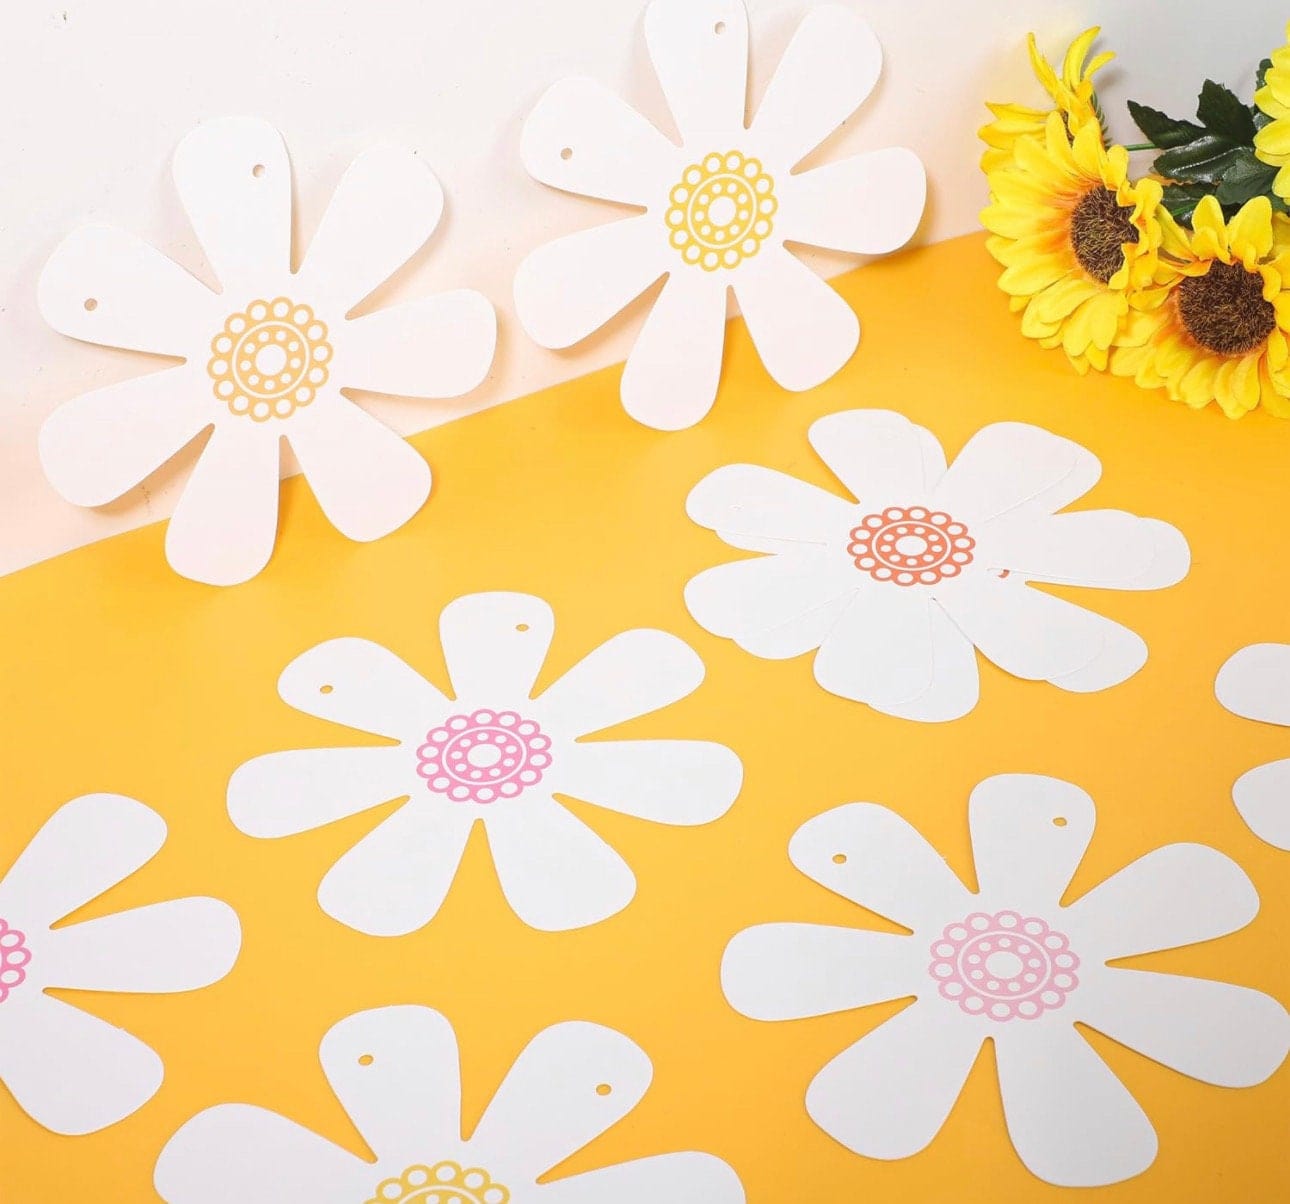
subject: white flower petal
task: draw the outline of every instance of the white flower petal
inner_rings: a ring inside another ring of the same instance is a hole
[[[803,392],[822,383],[839,371],[857,349],[860,335],[859,321],[844,298],[782,246],[769,244],[762,248],[749,270],[740,273],[733,288],[754,345],[769,374],[783,389]]]
[[[1080,1020],[1116,1041],[1176,1071],[1217,1086],[1246,1087],[1263,1082],[1279,1068],[1290,1049],[1290,1017],[1278,1001],[1262,992],[1223,982],[1137,970],[1113,969],[1099,976],[1094,989],[1080,990],[1071,1002],[1078,1005]]]
[[[1007,570],[1029,579],[1090,587],[1139,590],[1165,588],[1183,579],[1190,565],[1190,550],[1183,534],[1168,523],[1114,510],[1088,510],[988,524],[977,536],[978,560],[991,568]]]
[[[348,312],[403,265],[425,243],[438,225],[444,202],[443,191],[435,175],[425,163],[410,152],[389,146],[377,146],[363,152],[351,163],[337,187],[310,246],[299,273],[300,289],[309,303],[332,314],[335,319]]]
[[[428,730],[450,714],[452,705],[443,693],[393,653],[372,641],[350,637],[327,640],[296,657],[279,676],[278,694],[295,709],[360,731],[420,743]]]
[[[241,929],[236,913],[226,904],[213,898],[191,897],[156,903],[53,930],[41,936],[39,965],[33,965],[42,984],[81,990],[149,993],[183,992],[203,987],[222,979],[234,966],[241,944]]]
[[[933,646],[932,599],[925,592],[881,585],[856,591],[850,605],[829,632],[814,661],[814,679],[831,694],[871,704],[879,710],[910,703],[929,690],[934,680],[936,654]]]
[[[453,398],[469,392],[485,380],[492,363],[497,341],[497,317],[489,301],[479,292],[463,289],[436,294],[369,314],[347,323],[342,333],[344,385],[368,391],[421,398]]]
[[[677,149],[650,122],[595,80],[571,76],[552,85],[538,101],[523,125],[520,152],[524,167],[540,182],[571,193],[645,207],[657,201],[661,183],[682,174]]]
[[[287,436],[308,482],[328,520],[349,539],[366,542],[381,538],[406,523],[423,505],[431,490],[431,470],[422,456],[406,440],[355,404],[337,393],[319,398],[310,409],[296,415]]]
[[[927,1147],[945,1123],[981,1047],[981,1028],[933,1003],[916,1002],[839,1054],[818,1073],[808,1088],[805,1107],[815,1123],[847,1148],[870,1158],[891,1159],[907,1157]]]
[[[735,637],[736,645],[753,655],[768,659],[789,659],[803,654],[820,646],[849,604],[849,596],[844,595],[833,599],[775,625]]]
[[[594,733],[668,706],[695,691],[704,678],[704,664],[698,656],[683,640],[666,632],[650,629],[637,629],[618,634],[599,646],[552,684],[536,699],[541,725],[575,737]]]
[[[724,351],[726,316],[726,281],[700,269],[679,269],[671,273],[642,328],[626,362],[621,381],[621,396],[626,413],[643,424],[659,430],[677,430],[691,427],[706,415],[716,399]]]
[[[1021,578],[1000,578],[987,571],[969,571],[936,587],[936,598],[953,620],[986,658],[1008,673],[1027,680],[1053,680],[1071,675],[1093,663],[1116,632],[1123,630],[1117,623],[1075,604],[1027,585]],[[1141,662],[1130,664],[1129,673],[1141,667]]]
[[[160,815],[135,800],[112,794],[91,794],[70,801],[56,810],[0,879],[0,913],[17,926],[34,930],[46,928],[107,891],[148,862],[161,849],[166,837],[166,826]]]
[[[451,887],[476,815],[459,805],[434,805],[429,799],[415,797],[382,822],[342,856],[327,873],[319,886],[318,899],[321,909],[342,924],[371,936],[401,936],[419,930],[433,919]]]
[[[265,754],[245,762],[234,771],[227,786],[227,803],[230,819],[240,831],[258,838],[276,838],[314,829],[407,795],[425,784],[416,774],[416,757],[411,748],[382,746],[305,749]]]
[[[893,147],[849,157],[785,179],[776,189],[783,201],[776,218],[776,230],[788,241],[860,255],[881,255],[896,250],[912,238],[920,224],[926,201],[926,172],[916,153],[903,147]]]
[[[1250,770],[1237,779],[1232,792],[1234,804],[1242,817],[1256,836],[1279,848],[1290,851],[1290,760],[1284,759],[1262,765]]]
[[[237,304],[262,290],[267,279],[286,279],[291,267],[291,169],[281,134],[266,122],[255,118],[231,117],[203,122],[187,134],[174,152],[173,175],[178,194],[209,263],[221,283],[226,300]]]
[[[938,928],[946,918],[970,909],[973,898],[935,849],[906,820],[884,806],[870,803],[852,803],[826,811],[803,824],[789,842],[791,862],[811,879],[855,903],[911,929]]]
[[[894,717],[924,722],[947,722],[963,717],[973,710],[979,700],[979,676],[975,648],[939,605],[933,605],[930,614],[933,667],[932,682],[927,691],[907,702],[887,704],[880,708],[884,713]]]
[[[750,550],[781,551],[785,542],[825,544],[845,531],[855,508],[835,494],[776,470],[749,464],[731,464],[712,471],[694,486],[687,499],[686,512],[694,522],[717,532],[727,543]]]
[[[152,1049],[124,1030],[49,996],[34,991],[23,994],[15,991],[5,1002],[4,1024],[0,1026],[0,1080],[31,1119],[56,1133],[73,1136],[96,1132],[134,1113],[156,1093],[163,1079],[162,1061]]]
[[[882,60],[881,46],[867,22],[840,4],[826,4],[810,9],[795,32],[769,84],[750,128],[758,151],[772,161],[792,166],[827,138],[852,115],[870,93],[879,78]]]
[[[731,749],[716,743],[697,740],[582,741],[564,748],[548,775],[551,790],[622,814],[673,825],[704,825],[727,813],[737,796],[744,776],[740,759]]]
[[[747,15],[743,0],[652,0],[644,15],[645,36],[654,69],[683,140],[728,137],[744,128],[749,40]]]
[[[188,367],[181,367],[127,380],[80,395],[60,405],[44,422],[39,433],[39,453],[42,466],[53,487],[67,500],[79,506],[99,506],[116,499],[143,480],[191,441],[210,420],[212,398]]]
[[[813,545],[792,545],[783,553],[730,562],[706,570],[687,582],[684,593],[686,606],[695,621],[714,634],[743,641],[743,637],[776,628],[843,595],[855,593],[858,583],[834,550]]]
[[[375,1192],[380,1177],[373,1166],[313,1132],[266,1109],[244,1104],[226,1104],[206,1109],[187,1121],[170,1139],[160,1153],[154,1175],[154,1187],[166,1204],[284,1204],[288,1201],[307,1201],[311,1204],[352,1204]]]
[[[250,579],[262,570],[272,554],[277,528],[279,498],[280,446],[277,432],[255,429],[250,424],[220,424],[213,432],[183,490],[166,531],[165,546],[168,563],[180,575],[211,585],[234,585]]]
[[[1290,726],[1290,644],[1262,643],[1248,646],[1233,654],[1220,669],[1215,684],[1216,697],[1224,707],[1235,714],[1257,721]]]
[[[895,412],[880,410],[849,410],[830,414],[813,422],[807,435],[813,448],[845,486],[867,510],[878,511],[891,504],[910,505],[927,497],[947,470],[943,452],[933,434]]]
[[[461,596],[449,604],[441,614],[439,628],[443,652],[456,699],[496,709],[528,699],[548,652],[554,631],[554,615],[546,601],[530,595],[505,592],[488,592]]]
[[[517,315],[527,335],[540,345],[552,349],[569,347],[596,331],[654,283],[669,268],[664,256],[668,249],[657,216],[650,214],[618,220],[559,238],[532,251],[518,266],[513,287]]]
[[[1155,1159],[1158,1141],[1149,1120],[1125,1087],[1074,1027],[1057,1024],[1012,1023],[995,1040],[999,1082],[1009,1135],[1023,1164],[1040,1179],[1060,1187],[1100,1187],[1132,1177],[1147,1169]]]
[[[1000,774],[985,779],[972,790],[969,802],[969,824],[979,893],[985,906],[1001,906],[1020,911],[1031,909],[1050,915],[1065,891],[1091,840],[1096,816],[1092,800],[1082,789],[1060,779],[1034,774]]]
[[[534,1204],[658,1204],[744,1204],[746,1197],[740,1180],[731,1167],[712,1155],[696,1152],[680,1152],[653,1156],[602,1168],[539,1186],[533,1196]]]
[[[653,1075],[650,1061],[643,1051],[626,1036],[596,1024],[576,1021],[554,1025],[537,1034],[520,1054],[487,1107],[469,1142],[472,1149],[504,1152],[509,1172],[529,1184],[603,1133],[633,1109],[643,1096]],[[607,1085],[611,1090],[602,1093],[596,1089]]]
[[[627,863],[600,836],[559,803],[531,791],[503,812],[485,811],[483,817],[500,886],[509,905],[524,923],[541,931],[564,931],[588,926],[614,915],[629,903],[635,892],[635,877]]]
[[[364,1140],[382,1162],[416,1163],[427,1159],[427,1150],[456,1148],[461,1137],[459,1056],[456,1038],[451,1025],[441,1014],[425,1006],[406,1005],[377,1008],[352,1015],[335,1024],[321,1041],[319,1056],[330,1085]],[[368,1193],[375,1196],[374,1183]]]
[[[179,356],[193,355],[194,346],[206,351],[204,333],[214,334],[223,322],[223,303],[206,286],[155,248],[132,235],[106,226],[85,226],[65,237],[43,268],[37,286],[37,303],[44,320],[60,333],[95,344]]]
[[[981,428],[965,445],[932,495],[934,505],[969,523],[981,523],[1006,513],[1023,511],[1037,516],[1051,514],[1088,492],[1097,481],[1102,468],[1096,457],[1078,444],[1033,425],[1003,421]]]
[[[1246,873],[1232,860],[1218,851],[1198,844],[1182,843],[1159,847],[1131,863],[1078,899],[1067,910],[1071,925],[1096,940],[1099,959],[1103,961],[1206,941],[1242,929],[1259,911],[1259,897]]]
[[[1096,692],[1119,684],[1135,674],[1144,666],[1148,658],[1148,649],[1145,641],[1133,631],[1100,616],[1093,616],[1101,620],[1102,646],[1096,657],[1086,665],[1071,673],[1056,675],[1048,679],[1051,684],[1068,691],[1082,693]]]
[[[721,966],[721,986],[728,1003],[743,1015],[759,1020],[776,1021],[818,1016],[854,1009],[910,995],[929,984],[926,976],[927,952],[916,939],[888,933],[804,923],[773,923],[754,926],[735,935],[726,947]]]

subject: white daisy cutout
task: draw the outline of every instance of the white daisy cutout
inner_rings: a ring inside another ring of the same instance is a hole
[[[629,630],[600,646],[537,697],[530,696],[553,636],[553,611],[539,598],[509,592],[461,596],[442,611],[440,635],[453,691],[451,699],[388,650],[364,639],[344,638],[326,642],[301,655],[282,673],[278,690],[288,704],[313,715],[398,741],[397,746],[327,748],[272,753],[246,762],[228,784],[228,810],[236,827],[254,837],[279,837],[314,828],[394,799],[408,800],[338,861],[321,881],[318,899],[323,910],[342,923],[370,935],[395,936],[418,930],[435,916],[451,885],[473,825],[483,823],[503,893],[521,921],[548,932],[588,926],[622,910],[635,894],[635,876],[623,858],[554,796],[564,795],[635,817],[673,825],[699,825],[726,813],[740,789],[743,767],[734,752],[719,744],[694,740],[585,740],[581,737],[662,708],[692,693],[705,674],[699,657],[677,637],[655,630]]]
[[[48,987],[88,991],[167,993],[194,990],[224,978],[237,958],[242,937],[237,916],[227,904],[211,898],[193,897],[161,902],[69,925],[53,926],[145,865],[163,845],[167,828],[159,815],[134,800],[108,793],[78,798],[57,809],[0,880],[0,1083],[35,1122],[59,1134],[80,1135],[103,1129],[134,1113],[156,1094],[164,1074],[161,1058],[138,1038],[45,992]]]
[[[137,484],[200,434],[212,430],[169,523],[166,556],[177,573],[218,586],[244,581],[262,570],[273,550],[278,516],[280,441],[286,437],[327,518],[350,539],[372,541],[399,527],[419,509],[430,492],[430,468],[410,445],[340,393],[343,387],[418,397],[453,397],[478,386],[493,361],[496,315],[482,294],[463,290],[433,295],[351,319],[347,315],[424,244],[438,224],[444,197],[436,177],[415,155],[385,146],[360,154],[343,177],[298,273],[292,271],[292,195],[290,162],[280,133],[260,119],[230,118],[199,124],[179,145],[173,162],[174,185],[222,291],[212,291],[154,248],[116,229],[92,225],[76,231],[57,248],[39,279],[38,302],[46,321],[63,334],[98,344],[184,358],[182,364],[79,396],[58,408],[41,428],[39,456],[52,485],[68,500],[82,506],[104,505]]]
[[[1228,659],[1218,673],[1215,688],[1217,698],[1226,709],[1239,716],[1261,722],[1290,727],[1290,644],[1264,643],[1245,647]],[[1242,775],[1233,786],[1233,800],[1241,816],[1257,836],[1280,849],[1290,850],[1290,759],[1281,759],[1255,767]]]
[[[533,1038],[508,1072],[469,1139],[462,1139],[459,1055],[455,1034],[445,1017],[426,1006],[389,1006],[354,1014],[334,1025],[321,1042],[320,1060],[333,1091],[376,1159],[370,1162],[273,1112],[240,1103],[209,1108],[188,1121],[161,1150],[153,1182],[167,1204],[546,1204],[743,1204],[745,1194],[732,1168],[714,1156],[695,1152],[662,1154],[540,1184],[537,1180],[625,1117],[644,1096],[653,1074],[648,1056],[626,1036],[593,1023],[571,1022],[554,1025]]]
[[[745,126],[749,33],[744,0],[651,0],[643,21],[649,54],[681,137],[679,147],[602,85],[584,77],[562,80],[541,98],[522,130],[522,162],[535,179],[565,191],[633,206],[644,212],[553,241],[532,253],[520,266],[514,288],[518,315],[529,335],[546,348],[566,348],[591,334],[664,275],[668,277],[622,373],[621,395],[627,413],[648,426],[669,431],[691,426],[707,413],[715,399],[721,368],[729,288],[733,291],[769,375],[788,390],[808,390],[836,373],[856,350],[860,326],[850,306],[785,247],[788,241],[866,255],[886,254],[908,241],[919,224],[927,195],[924,169],[914,153],[901,147],[874,151],[794,174],[793,168],[852,115],[875,87],[882,51],[870,27],[850,9],[833,3],[814,7],[800,24],[749,127]]]
[[[1191,557],[1183,534],[1166,523],[1111,509],[1057,513],[1092,488],[1100,474],[1100,462],[1083,447],[1037,427],[1010,422],[987,425],[971,438],[950,468],[934,435],[892,411],[859,410],[830,414],[810,426],[810,444],[851,494],[847,498],[767,468],[739,463],[713,471],[692,490],[686,506],[690,517],[734,547],[764,555],[717,566],[694,577],[685,587],[686,604],[698,624],[757,656],[783,660],[815,649],[814,676],[823,689],[893,716],[922,721],[955,720],[974,709],[979,688],[975,649],[1009,674],[1083,693],[1118,685],[1144,665],[1148,651],[1141,637],[1117,623],[1037,588],[1031,582],[1130,590],[1162,589],[1185,577]]]
[[[744,930],[730,942],[722,964],[722,989],[737,1011],[763,1021],[825,1015],[913,995],[916,1001],[831,1060],[809,1084],[805,1106],[815,1123],[855,1153],[882,1159],[905,1158],[927,1147],[944,1123],[985,1040],[993,1040],[1007,1130],[1021,1160],[1037,1177],[1061,1186],[1100,1186],[1145,1171],[1157,1154],[1157,1136],[1141,1108],[1075,1027],[1079,1022],[1185,1075],[1228,1088],[1258,1084],[1278,1069],[1290,1045],[1290,1019],[1279,1002],[1259,991],[1219,982],[1107,965],[1115,959],[1201,942],[1236,931],[1256,916],[1259,898],[1245,873],[1225,855],[1198,844],[1173,844],[1148,853],[1067,906],[1060,902],[1093,834],[1093,800],[1072,784],[1043,776],[1005,774],[984,780],[971,794],[969,816],[978,891],[969,891],[919,833],[895,812],[876,804],[846,804],[806,822],[791,839],[793,865],[822,886],[910,930],[909,935],[804,923],[771,923]]]

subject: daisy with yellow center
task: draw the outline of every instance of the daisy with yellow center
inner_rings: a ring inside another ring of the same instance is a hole
[[[1070,46],[1065,55],[1060,76],[1039,51],[1033,34],[1027,35],[1031,63],[1036,76],[1054,102],[1055,110],[1040,110],[1017,104],[986,104],[996,119],[980,129],[979,136],[988,146],[981,159],[981,167],[987,174],[1012,163],[1016,140],[1029,136],[1042,138],[1049,114],[1056,111],[1072,136],[1083,126],[1090,124],[1098,128],[1100,138],[1100,121],[1094,95],[1092,76],[1115,56],[1112,52],[1103,52],[1088,62],[1088,52],[1101,29],[1093,26],[1080,35]]]
[[[1259,109],[1271,119],[1255,136],[1255,153],[1261,161],[1280,168],[1273,183],[1273,191],[1282,198],[1290,198],[1290,43],[1272,53],[1270,67],[1265,74],[1263,85],[1254,95],[1254,100]],[[1287,43],[1290,42],[1290,22],[1286,30]]]
[[[1275,239],[1271,203],[1265,196],[1252,199],[1227,223],[1216,198],[1208,195],[1196,207],[1190,233],[1163,214],[1164,256],[1158,261],[1158,278],[1167,291],[1159,306],[1132,314],[1111,361],[1114,374],[1133,377],[1142,387],[1165,387],[1170,397],[1198,409],[1215,400],[1229,417],[1238,418],[1261,404],[1279,417],[1290,417],[1290,374],[1287,370],[1290,296],[1281,285],[1290,272],[1290,248]]]
[[[1015,167],[992,175],[993,202],[982,212],[983,223],[992,236],[986,246],[1005,269],[998,280],[1014,311],[1023,312],[1022,332],[1047,347],[1061,346],[1079,371],[1104,367],[1132,307],[1153,304],[1154,275],[1162,234],[1158,216],[1162,186],[1152,178],[1133,182],[1128,177],[1128,153],[1122,146],[1103,147],[1098,123],[1084,123],[1070,140],[1060,113],[1047,117],[1042,138],[1020,138],[1015,147]]]

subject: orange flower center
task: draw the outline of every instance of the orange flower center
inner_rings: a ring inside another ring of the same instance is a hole
[[[1123,247],[1125,243],[1136,244],[1139,240],[1139,233],[1132,221],[1132,209],[1118,204],[1114,192],[1100,185],[1086,193],[1076,206],[1071,217],[1069,236],[1073,252],[1081,267],[1096,280],[1106,284],[1123,266],[1125,261]]]
[[[1190,336],[1205,349],[1224,356],[1243,355],[1260,346],[1276,327],[1276,310],[1263,296],[1263,282],[1260,274],[1249,272],[1240,265],[1214,261],[1204,275],[1182,279],[1176,294],[1179,319]]]

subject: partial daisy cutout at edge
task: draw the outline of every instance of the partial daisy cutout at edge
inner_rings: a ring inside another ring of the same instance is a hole
[[[1260,722],[1290,727],[1290,645],[1274,643],[1249,645],[1232,655],[1220,669],[1215,682],[1216,697],[1225,708],[1238,716]],[[1233,802],[1250,829],[1261,839],[1278,848],[1290,851],[1290,757],[1259,765],[1242,774],[1232,786]]]
[[[992,1040],[1007,1131],[1020,1159],[1034,1175],[1055,1185],[1090,1187],[1120,1182],[1146,1171],[1157,1155],[1157,1134],[1136,1101],[1075,1026],[1080,1023],[1177,1072],[1220,1087],[1252,1086],[1274,1074],[1290,1049],[1290,1017],[1277,999],[1248,987],[1108,964],[1121,958],[1203,942],[1242,929],[1259,911],[1258,895],[1242,869],[1220,852],[1197,844],[1173,844],[1149,852],[1068,905],[1060,902],[1094,834],[1094,803],[1081,789],[1057,779],[1024,774],[989,777],[973,790],[968,808],[978,891],[969,891],[918,831],[886,806],[859,802],[830,810],[805,823],[790,841],[789,856],[797,869],[827,889],[908,929],[909,935],[810,923],[763,923],[736,934],[726,949],[720,974],[726,999],[740,1013],[763,1022],[815,1017],[913,996],[914,1002],[836,1055],[810,1081],[804,1106],[816,1124],[850,1151],[876,1159],[904,1159],[924,1149],[943,1127],[985,1040]]]

